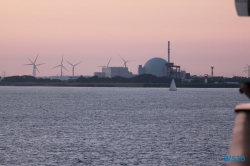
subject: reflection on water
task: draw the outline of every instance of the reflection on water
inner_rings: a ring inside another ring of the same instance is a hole
[[[248,100],[239,94],[237,89],[179,89],[175,92],[171,92],[167,89],[145,88],[73,88],[51,87],[0,87],[0,99],[1,103],[0,112],[0,165],[116,165],[168,165],[172,166],[189,165],[224,165],[223,156],[227,154],[231,138],[232,129],[235,116],[232,109],[237,104]]]

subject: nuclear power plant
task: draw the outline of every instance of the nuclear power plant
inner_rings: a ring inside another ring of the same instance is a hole
[[[146,62],[144,66],[140,65],[139,64],[138,71],[138,75],[145,74],[150,74],[154,75],[158,77],[165,77],[180,78],[185,79],[190,77],[190,74],[185,72],[186,71],[181,71],[181,70],[180,66],[170,62],[170,41],[168,41],[168,61],[162,58],[156,57],[151,59]],[[111,60],[111,58],[106,66],[100,66],[98,67],[102,67],[102,72],[94,72],[94,76],[103,77],[107,77],[111,78],[112,77],[119,76],[127,78],[130,78],[136,75],[131,74],[133,73],[128,71],[128,67],[126,65],[127,62],[129,62],[129,61],[125,61],[121,56],[121,58],[124,62],[124,66],[122,67],[109,67],[109,64]]]
[[[121,58],[124,62],[124,66],[122,67],[109,67],[109,63],[110,63],[112,57],[111,57],[107,65],[105,66],[100,66],[98,67],[102,67],[102,72],[94,72],[94,76],[103,77],[109,77],[109,78],[117,76],[128,78],[134,77],[133,76],[132,72],[130,72],[128,71],[128,67],[125,65],[130,61],[126,61],[122,59],[122,56]]]
[[[154,75],[158,77],[167,77],[180,78],[185,79],[190,77],[190,74],[185,72],[186,71],[181,71],[180,66],[170,62],[170,41],[168,41],[168,61],[165,60],[165,59],[157,57],[151,59],[147,61],[143,67],[141,66],[143,65],[139,65],[138,70],[138,75],[145,74],[150,74]]]

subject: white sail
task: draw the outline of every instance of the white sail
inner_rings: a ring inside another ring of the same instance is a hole
[[[170,89],[168,90],[173,91],[177,91],[176,85],[174,80],[173,78],[170,86]]]

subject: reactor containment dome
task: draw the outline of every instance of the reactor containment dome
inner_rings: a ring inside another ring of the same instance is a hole
[[[150,74],[160,77],[165,76],[165,70],[167,61],[164,59],[156,57],[157,58],[153,58],[149,60],[145,63],[144,67],[140,69],[140,65],[139,68],[139,73],[137,74]]]

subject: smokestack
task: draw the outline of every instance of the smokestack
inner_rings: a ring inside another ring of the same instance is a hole
[[[168,41],[168,63],[170,63],[170,41]]]

